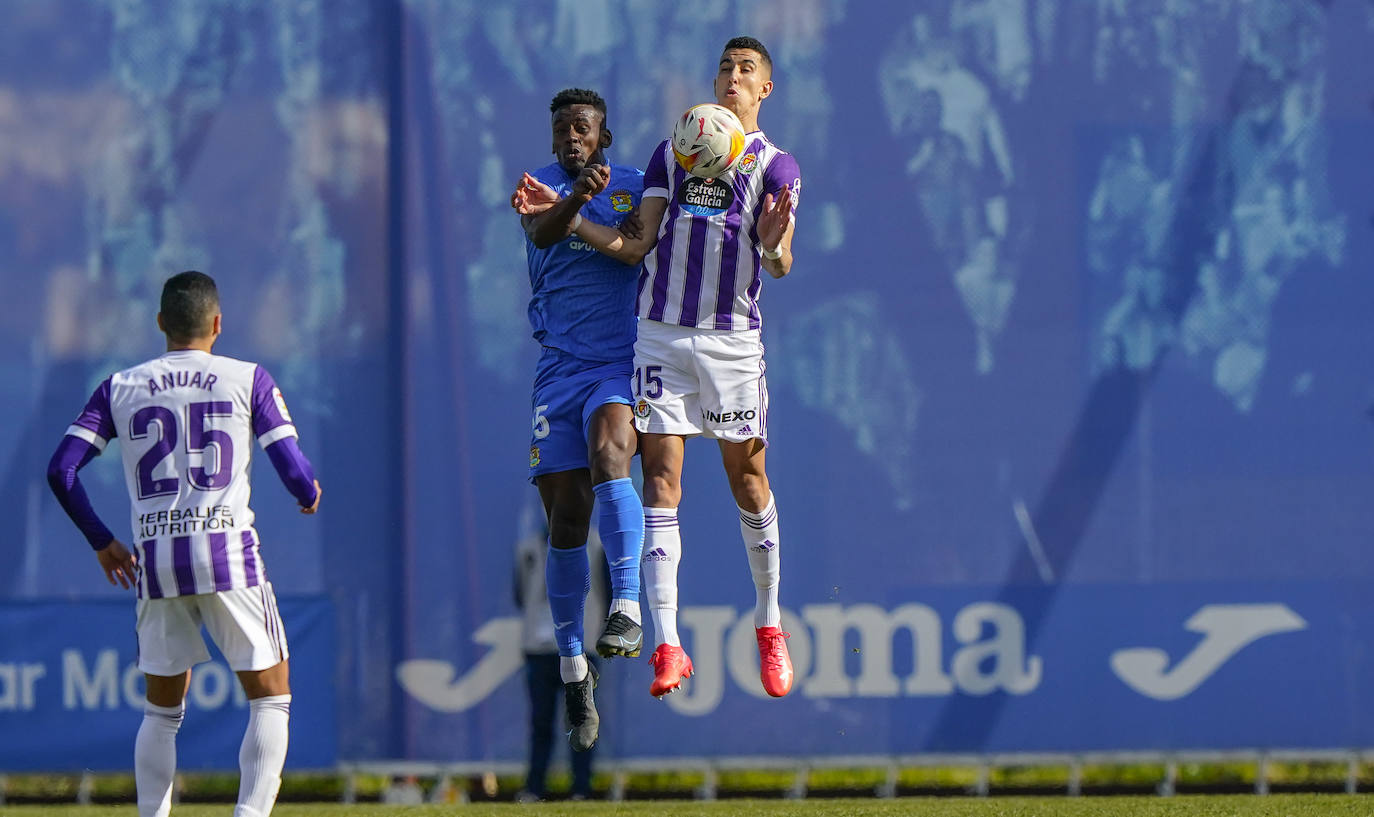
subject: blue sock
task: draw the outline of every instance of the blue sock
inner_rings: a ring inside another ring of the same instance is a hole
[[[642,503],[629,477],[605,482],[592,486],[599,503],[598,527],[603,548],[610,570],[613,599],[627,599],[638,603],[640,594],[640,560],[644,537],[644,516]]]
[[[586,597],[590,588],[590,575],[586,548],[585,544],[577,548],[565,549],[549,547],[546,570],[547,595],[555,627],[555,636],[560,656],[570,657],[583,654],[583,622]]]

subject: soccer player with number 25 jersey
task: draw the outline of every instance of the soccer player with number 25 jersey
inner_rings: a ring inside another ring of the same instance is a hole
[[[203,273],[187,270],[164,283],[157,321],[167,340],[167,353],[103,380],[62,440],[48,467],[48,481],[59,502],[91,544],[109,583],[136,589],[138,664],[146,679],[146,711],[135,741],[135,778],[140,817],[165,817],[169,812],[176,764],[175,739],[185,713],[184,697],[193,665],[210,660],[200,629],[204,626],[240,679],[249,702],[249,720],[239,754],[241,778],[236,816],[267,817],[275,803],[287,747],[290,697],[287,640],[264,564],[250,506],[249,462],[254,442],[263,447],[281,479],[306,515],[316,512],[322,494],[311,465],[297,444],[297,433],[283,398],[270,375],[257,364],[211,354],[222,327],[216,282]],[[122,437],[121,453],[132,510],[132,549],[111,533],[93,510],[77,474],[116,437]]]

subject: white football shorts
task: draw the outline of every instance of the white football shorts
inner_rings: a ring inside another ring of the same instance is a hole
[[[202,625],[219,648],[233,672],[269,669],[289,657],[285,632],[270,582],[254,587],[203,594],[138,600],[137,612],[138,666],[143,673],[161,676],[175,676],[211,659],[201,632]]]
[[[757,438],[767,443],[767,392],[760,330],[735,331],[698,329],[640,319],[635,347],[634,402],[635,425],[640,432],[689,436],[698,435],[736,442]]]

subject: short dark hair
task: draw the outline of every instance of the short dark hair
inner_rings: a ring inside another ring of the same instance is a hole
[[[217,287],[213,278],[199,271],[189,270],[174,275],[165,282],[161,295],[160,308],[163,329],[170,339],[184,341],[209,336],[212,331],[214,317],[220,310]]]
[[[607,120],[608,114],[606,101],[597,92],[588,89],[574,88],[568,88],[557,93],[553,98],[550,105],[550,112],[555,113],[560,109],[567,106],[579,104],[590,105],[602,114],[602,129],[608,128]]]
[[[722,55],[726,52],[733,49],[744,49],[756,51],[761,56],[763,63],[767,65],[771,74],[773,63],[770,54],[762,42],[751,36],[740,35],[730,39],[722,49]]]

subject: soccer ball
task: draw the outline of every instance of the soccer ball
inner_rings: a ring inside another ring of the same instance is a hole
[[[729,109],[713,103],[695,105],[685,112],[675,125],[671,138],[671,146],[678,164],[688,173],[703,178],[717,178],[735,167],[743,155],[745,144],[745,134],[739,118]]]

